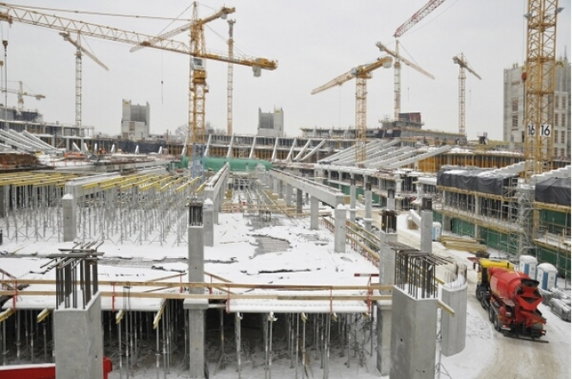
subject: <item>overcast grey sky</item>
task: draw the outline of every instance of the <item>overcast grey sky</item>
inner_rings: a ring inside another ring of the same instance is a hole
[[[234,66],[234,128],[236,133],[255,134],[258,120],[258,108],[268,112],[276,108],[284,108],[286,135],[300,135],[300,127],[349,127],[355,124],[355,80],[312,96],[309,91],[358,65],[371,62],[383,55],[374,44],[379,41],[394,48],[393,32],[427,0],[340,0],[318,1],[266,0],[212,1],[199,6],[200,17],[211,15],[223,5],[235,7],[235,45],[238,53],[278,60],[278,70],[263,71],[261,77],[254,78],[250,67]],[[437,77],[432,80],[406,67],[402,71],[402,112],[421,112],[426,128],[456,132],[458,123],[458,66],[452,62],[452,57],[463,52],[473,69],[482,77],[481,81],[469,74],[467,78],[466,116],[467,133],[470,139],[485,131],[493,138],[502,139],[502,110],[503,69],[524,61],[526,0],[447,0],[431,14],[400,38],[402,54]],[[151,133],[162,133],[187,123],[189,59],[185,55],[152,49],[129,53],[130,45],[88,38],[87,47],[111,69],[107,72],[85,56],[83,66],[83,124],[112,135],[120,132],[121,100],[125,98],[141,104],[149,102],[151,106]],[[75,49],[53,30],[15,23],[10,27],[2,22],[2,39],[8,38],[8,81],[23,80],[26,90],[46,95],[43,101],[25,97],[25,107],[38,108],[46,120],[73,124],[74,120]],[[152,1],[144,0],[60,1],[32,0],[17,2],[24,5],[105,12],[175,17],[187,9],[181,18],[191,18],[191,1],[172,0]],[[377,127],[380,119],[393,115],[393,69],[377,69],[368,83],[367,114],[368,127]],[[226,129],[226,63],[210,61],[207,65],[209,91],[206,102],[206,119],[215,128]],[[171,22],[100,16],[60,14],[64,16],[150,34],[160,33]],[[570,55],[570,0],[560,0],[560,6],[565,8],[558,16],[557,56]],[[206,29],[206,49],[226,54],[227,21],[214,20]],[[16,96],[9,96],[8,105],[16,105]],[[184,34],[176,38],[185,41],[189,38]],[[178,21],[167,29],[183,24]]]

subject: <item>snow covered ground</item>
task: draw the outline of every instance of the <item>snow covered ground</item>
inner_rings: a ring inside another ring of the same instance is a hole
[[[221,214],[215,229],[215,247],[205,247],[205,271],[237,283],[324,284],[367,284],[367,278],[355,277],[353,273],[375,273],[379,270],[360,255],[350,250],[345,254],[333,253],[333,236],[326,230],[313,231],[309,229],[309,219],[281,219],[282,226],[255,228],[242,214]],[[494,330],[486,314],[474,297],[476,274],[467,258],[471,254],[446,249],[439,243],[433,242],[434,253],[445,255],[467,265],[469,285],[468,296],[466,348],[460,353],[450,357],[441,357],[440,374],[442,378],[570,378],[570,324],[559,319],[541,304],[541,309],[547,320],[546,344],[507,338]],[[172,274],[185,273],[187,249],[184,245],[169,244],[123,245],[106,242],[98,249],[106,254],[100,265],[100,278],[111,280],[155,280]],[[24,242],[15,243],[5,242],[0,260],[0,267],[18,277],[39,278],[53,278],[53,273],[43,274],[41,266],[48,260],[39,257],[13,258],[11,254],[45,254],[57,252],[58,248],[69,248],[72,244]],[[350,361],[350,367],[346,366],[347,355],[342,355],[342,350],[333,347],[330,356],[329,378],[379,378],[375,365],[375,354],[361,357],[362,365],[354,357]],[[242,378],[264,378],[263,354],[256,351],[243,368]],[[294,377],[295,369],[291,368],[289,357],[276,353],[272,367],[272,376],[276,378]],[[405,214],[398,217],[399,242],[419,247],[419,230],[407,230]],[[323,377],[318,351],[309,350],[307,357],[310,363],[309,377]],[[52,305],[52,300],[30,297],[18,298],[19,307],[39,308]],[[235,356],[230,354],[227,368],[217,370],[215,378],[237,378]],[[159,303],[154,300],[132,299],[131,307],[150,310],[158,309]],[[133,373],[139,378],[156,378],[158,373],[150,367],[142,367]],[[184,369],[172,367],[169,378],[187,377]],[[111,309],[112,305],[108,299],[102,303],[103,309]],[[267,304],[246,304],[241,306],[270,306]],[[109,378],[119,378],[119,372],[115,371]],[[211,375],[215,367],[211,364]],[[260,247],[266,243],[266,250]]]

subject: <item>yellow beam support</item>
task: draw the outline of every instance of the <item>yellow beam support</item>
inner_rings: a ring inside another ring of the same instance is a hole
[[[123,310],[119,310],[116,315],[115,320],[116,324],[119,324],[123,318],[125,314],[125,311]]]
[[[5,321],[12,315],[16,312],[14,308],[9,308],[7,309],[1,313],[0,314],[0,323],[4,322]]]
[[[163,300],[161,304],[161,306],[159,310],[156,314],[153,320],[153,329],[155,329],[157,328],[160,321],[165,308],[166,302],[166,300]]]
[[[51,312],[51,310],[47,308],[45,308],[38,314],[36,320],[37,318],[37,323],[41,323],[42,321],[48,317]]]

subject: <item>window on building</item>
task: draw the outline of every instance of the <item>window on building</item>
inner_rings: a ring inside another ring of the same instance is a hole
[[[566,143],[566,131],[561,131],[561,143]]]
[[[567,127],[566,119],[567,121],[566,113],[564,113],[562,114],[562,118],[561,122],[563,127]]]
[[[513,98],[512,103],[512,111],[514,112],[518,112],[518,98]]]
[[[554,156],[558,156],[558,148],[554,148]]]
[[[512,130],[517,130],[518,128],[518,115],[513,115],[512,118]]]
[[[557,113],[555,113],[554,118],[554,124],[555,126],[559,126],[560,125],[559,122],[559,114]]]
[[[565,155],[565,149],[563,148],[561,148],[561,157],[564,157]]]
[[[566,95],[563,95],[561,98],[561,108],[565,110],[566,108]]]
[[[553,108],[558,109],[559,105],[559,96],[557,95],[555,95],[554,101],[555,103],[555,107]]]

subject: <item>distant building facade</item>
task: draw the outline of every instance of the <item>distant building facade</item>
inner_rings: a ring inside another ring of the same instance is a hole
[[[554,126],[553,131],[554,145],[554,158],[561,158],[570,159],[571,151],[571,122],[570,118],[571,112],[571,73],[570,75],[571,65],[567,58],[557,62],[555,85],[554,108]],[[510,68],[504,70],[504,86],[503,117],[503,139],[512,146],[521,146],[524,141],[524,133],[525,129],[524,120],[524,86],[521,75],[524,67],[515,64]]]
[[[280,137],[284,136],[284,113],[282,109],[276,109],[272,112],[267,113],[262,111],[259,107],[259,117],[257,133],[258,136],[276,137]]]
[[[121,138],[136,141],[149,138],[150,132],[150,107],[148,102],[144,105],[132,104],[130,100],[124,100],[122,102]]]

